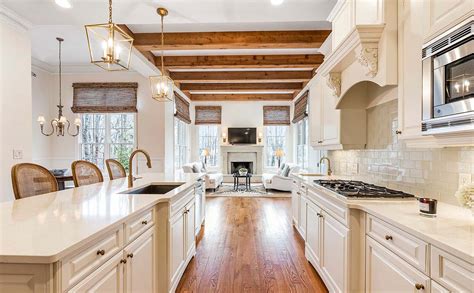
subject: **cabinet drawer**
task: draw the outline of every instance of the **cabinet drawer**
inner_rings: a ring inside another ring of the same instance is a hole
[[[64,289],[69,288],[76,283],[83,279],[98,267],[107,261],[111,257],[120,251],[123,246],[123,234],[122,225],[120,227],[93,241],[71,256],[64,259],[61,264],[61,272],[62,288]]]
[[[428,244],[421,240],[377,218],[369,214],[367,217],[366,233],[399,256],[409,263],[428,275],[428,260],[429,262],[428,253]]]
[[[151,209],[147,211],[132,219],[125,223],[125,244],[129,243],[135,239],[149,228],[154,225],[154,211],[155,210]]]
[[[337,220],[346,226],[348,225],[348,208],[342,205],[339,200],[334,198],[330,195],[327,195],[325,190],[312,186],[307,190],[307,199],[310,200]]]
[[[189,188],[191,189],[186,190],[181,193],[184,194],[177,199],[170,203],[170,217],[174,216],[177,212],[183,212],[186,204],[192,199],[194,198],[194,188]]]
[[[431,278],[450,291],[455,292],[474,292],[474,276],[473,265],[433,246],[431,248]]]

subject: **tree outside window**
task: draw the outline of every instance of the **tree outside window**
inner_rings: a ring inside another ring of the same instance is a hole
[[[199,144],[198,155],[204,162],[204,158],[201,157],[203,150],[206,149],[209,151],[209,155],[207,158],[207,165],[214,167],[218,165],[219,147],[220,147],[219,138],[219,129],[217,125],[198,125],[198,134]]]

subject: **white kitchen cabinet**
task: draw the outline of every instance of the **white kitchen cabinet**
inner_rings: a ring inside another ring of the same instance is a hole
[[[322,227],[321,218],[321,209],[315,204],[310,200],[306,200],[306,212],[307,218],[306,227],[307,225],[306,233],[305,254],[311,264],[315,267],[320,268],[321,256],[321,231]]]
[[[443,287],[443,286],[432,280],[431,281],[431,293],[449,293],[451,292],[447,289]]]
[[[177,283],[176,279],[180,278],[180,272],[184,262],[185,256],[185,221],[184,212],[179,212],[170,219],[170,271],[170,276],[171,284]]]
[[[156,257],[155,252],[155,236],[154,229],[150,229],[124,249],[124,254],[123,259],[127,260],[125,270],[125,292],[156,292],[155,280],[156,268],[155,261]]]
[[[322,138],[322,111],[321,107],[322,101],[322,80],[320,76],[316,76],[315,80],[309,84],[309,94],[308,98],[309,108],[309,114],[308,121],[310,126],[309,129],[309,139],[311,145],[317,145]]]
[[[305,241],[306,239],[306,222],[307,218],[306,211],[306,197],[305,192],[304,194],[300,188],[299,201],[299,205],[300,209],[298,225],[299,230],[300,234]]]
[[[195,251],[195,211],[196,213],[195,206],[196,208],[194,199],[187,206],[186,204],[186,209],[184,214],[185,224],[185,240],[186,256],[185,254],[186,259],[191,258]]]
[[[294,227],[298,228],[299,210],[299,195],[298,197],[299,190],[299,182],[294,179],[293,178],[292,189],[292,218]]]
[[[421,3],[425,4],[423,8],[424,14],[424,22],[421,27],[423,30],[423,38],[425,42],[429,41],[445,31],[466,19],[470,15],[472,15],[472,11],[474,8],[474,1],[470,0],[425,0]]]
[[[195,198],[195,235],[197,236],[201,230],[201,228],[204,222],[205,216],[205,209],[206,201],[204,180],[202,180],[201,185],[196,185]],[[197,190],[199,188],[202,190]]]
[[[124,292],[124,279],[123,275],[124,271],[124,261],[123,257],[121,253],[114,256],[104,264],[97,269],[86,278],[70,290],[68,292],[72,293],[75,292],[95,292],[99,293],[102,292],[119,293]]]
[[[323,211],[321,219],[322,219],[322,250],[321,267],[327,279],[328,283],[327,285],[332,292],[347,292],[348,278],[348,241],[349,229],[336,220],[330,215]]]
[[[366,292],[430,292],[430,278],[423,274],[386,248],[368,236],[366,238]]]
[[[452,292],[474,292],[474,266],[462,259],[460,259],[436,247],[432,246],[431,249],[431,278]]]

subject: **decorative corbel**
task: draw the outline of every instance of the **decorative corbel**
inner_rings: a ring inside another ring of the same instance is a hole
[[[341,73],[337,72],[331,72],[328,74],[327,83],[328,87],[332,90],[334,96],[339,97],[341,93]]]
[[[357,58],[360,64],[366,68],[366,76],[371,77],[371,78],[375,77],[378,71],[378,49],[369,47],[362,46],[358,55]]]

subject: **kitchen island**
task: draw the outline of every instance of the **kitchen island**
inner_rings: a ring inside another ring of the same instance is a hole
[[[0,203],[0,292],[71,292],[92,290],[99,291],[140,291],[171,292],[175,289],[186,266],[195,253],[195,227],[203,222],[203,211],[198,211],[202,219],[196,219],[196,206],[200,209],[204,207],[203,202],[196,205],[196,195],[201,194],[199,201],[204,201],[204,196],[195,189],[204,187],[196,182],[201,180],[202,174],[171,174],[152,173],[143,175],[134,182],[134,188],[128,188],[126,178],[76,188],[8,202]]]

